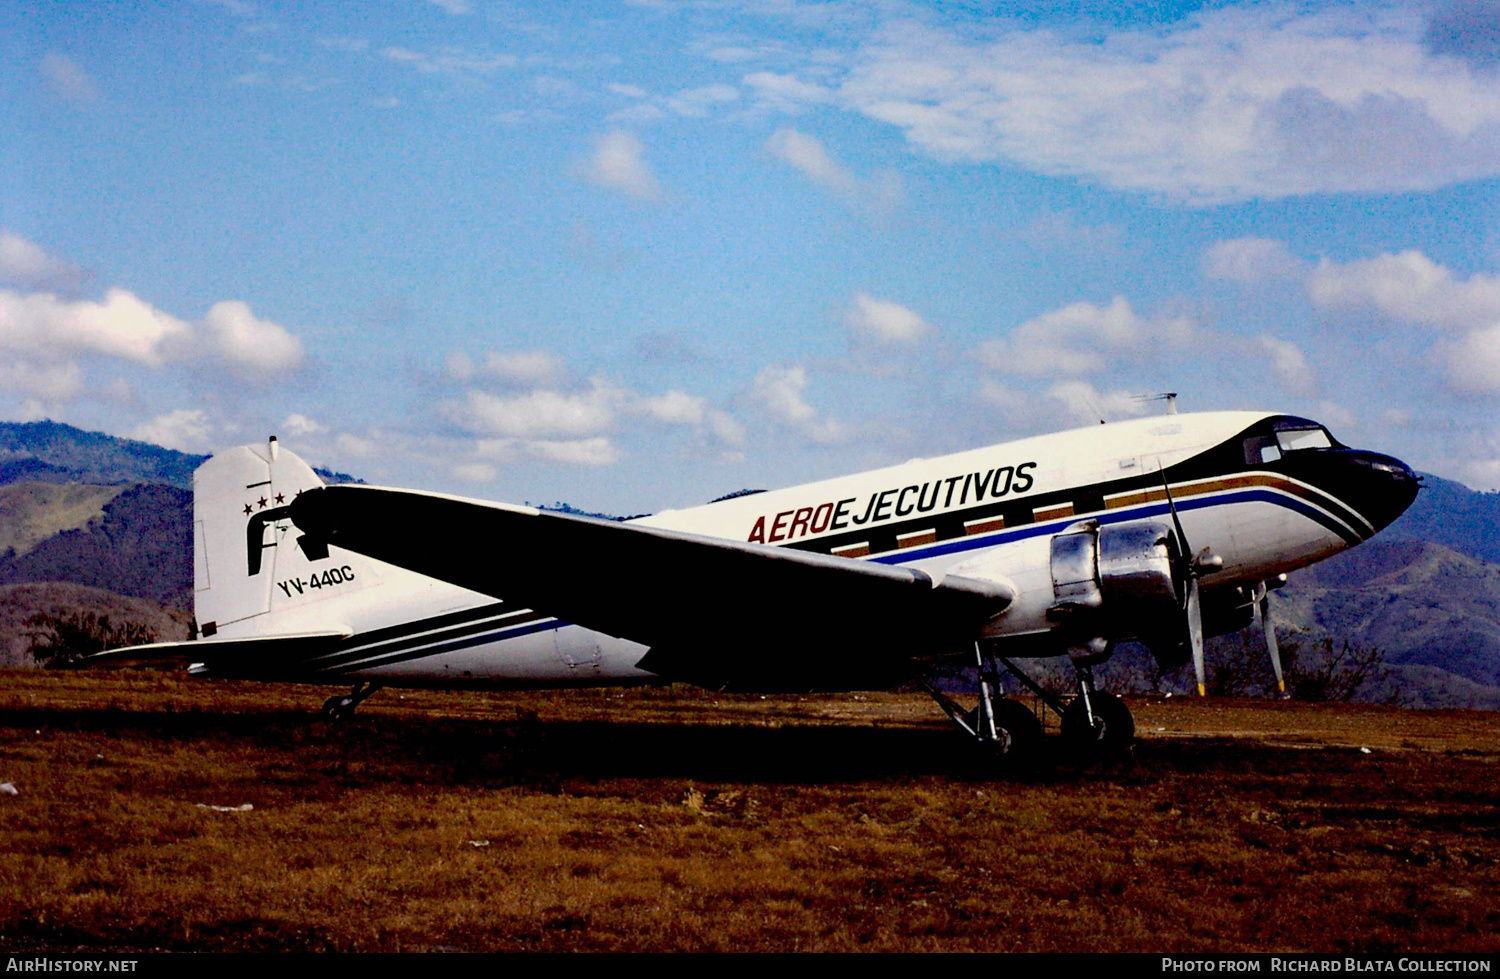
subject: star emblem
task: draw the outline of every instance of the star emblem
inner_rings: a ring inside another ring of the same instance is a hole
[[[243,511],[245,515],[249,515],[253,512],[253,507],[249,504],[246,504]]]
[[[268,501],[265,497],[261,497],[258,501],[258,506],[263,509],[268,505]]]
[[[283,504],[285,499],[284,494],[278,493],[275,497],[275,502],[278,504]]]

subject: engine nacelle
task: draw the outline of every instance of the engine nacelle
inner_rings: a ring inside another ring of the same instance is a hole
[[[1077,523],[1051,539],[1051,571],[1056,601],[1047,614],[1063,634],[1075,662],[1086,664],[1107,660],[1113,641],[1139,638],[1157,648],[1159,637],[1173,634],[1181,617],[1185,583],[1179,579],[1178,543],[1171,527],[1161,522],[1138,522],[1101,527],[1095,519]]]

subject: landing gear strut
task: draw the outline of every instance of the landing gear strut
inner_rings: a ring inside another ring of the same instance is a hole
[[[1023,703],[1000,696],[1000,678],[997,660],[1014,672],[1014,666],[975,643],[976,663],[979,670],[979,702],[975,708],[967,710],[925,680],[920,681],[938,704],[961,729],[983,748],[1014,763],[1030,764],[1039,759],[1043,745],[1043,728],[1035,713]]]
[[[355,685],[350,694],[342,696],[335,696],[328,699],[322,707],[322,713],[325,718],[336,721],[343,720],[351,716],[359,704],[381,689],[380,685],[370,682],[363,682]]]
[[[1000,667],[1012,674],[1061,717],[1062,740],[1072,754],[1085,759],[1105,759],[1123,756],[1134,743],[1134,720],[1127,706],[1118,697],[1096,690],[1091,665],[1074,662],[1078,680],[1078,695],[1069,702],[1040,686],[1010,660],[976,642],[975,651],[979,674],[979,704],[968,711],[926,681],[921,681],[935,701],[966,734],[984,748],[1013,762],[1028,764],[1039,759],[1043,745],[1043,728],[1035,713],[1023,703],[1000,696]]]

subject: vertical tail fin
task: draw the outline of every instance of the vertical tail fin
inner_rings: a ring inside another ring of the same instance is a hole
[[[298,456],[280,448],[273,436],[267,443],[230,449],[209,459],[194,474],[194,536],[195,612],[202,635],[263,635],[279,631],[271,622],[273,609],[278,605],[276,583],[309,563],[309,556],[296,551],[297,533],[286,516],[286,507],[298,492],[324,484]]]

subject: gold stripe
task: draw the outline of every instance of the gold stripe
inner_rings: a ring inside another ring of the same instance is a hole
[[[935,530],[926,530],[918,532],[897,536],[897,547],[903,549],[936,542],[937,536]]]
[[[1005,523],[1003,515],[984,519],[966,522],[964,526],[966,535],[975,535],[1005,528]]]
[[[846,545],[842,547],[832,549],[831,553],[837,556],[848,557],[862,557],[871,554],[868,542],[861,542],[856,544]]]
[[[1266,473],[1250,473],[1241,475],[1201,481],[1172,488],[1173,499],[1178,499],[1235,489],[1254,487],[1267,487],[1284,492],[1328,510],[1328,506],[1323,493],[1310,490],[1284,477]],[[1152,502],[1165,501],[1166,492],[1160,488],[1124,493],[1105,497],[1106,510]],[[1335,497],[1327,497],[1338,502]]]
[[[1056,518],[1071,516],[1075,513],[1073,504],[1069,503],[1034,510],[1034,517],[1039,522]]]

